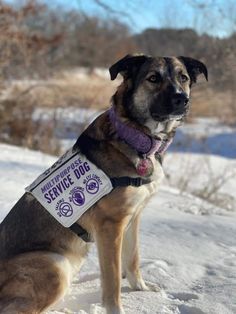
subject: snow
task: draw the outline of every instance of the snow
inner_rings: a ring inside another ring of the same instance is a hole
[[[177,151],[196,153],[200,152],[206,154],[212,154],[222,156],[229,158],[236,158],[236,143],[235,139],[236,133],[236,127],[232,127],[222,124],[218,119],[214,118],[197,118],[191,123],[187,123],[177,130],[174,143],[171,147],[171,151]]]
[[[190,314],[231,314],[236,313],[236,219],[236,210],[234,194],[236,180],[235,171],[235,160],[216,156],[208,155],[206,160],[204,155],[188,153],[168,153],[164,166],[168,176],[160,190],[147,205],[143,212],[140,234],[141,268],[144,279],[160,286],[160,292],[153,292],[131,291],[126,280],[122,280],[122,302],[126,313]],[[55,161],[54,157],[22,148],[0,144],[0,169],[1,173],[0,182],[1,189],[0,194],[0,222],[24,191],[24,187],[31,183],[38,175]],[[93,247],[81,271],[74,279],[64,299],[47,311],[46,314],[60,314],[65,313],[84,314],[88,313],[95,314],[104,313],[100,303],[101,293],[97,255],[95,246]],[[228,179],[220,185],[214,198],[219,194],[231,200],[229,207],[213,198],[201,198],[200,188],[214,185],[226,172],[230,174]]]
[[[0,148],[1,152],[0,157],[0,169],[1,173],[0,182],[1,189],[0,194],[0,222],[7,213],[24,192],[24,188],[36,178],[40,174],[44,171],[46,167],[51,165],[57,158],[49,156],[39,152],[30,151],[29,149],[13,146],[2,144],[0,144]]]

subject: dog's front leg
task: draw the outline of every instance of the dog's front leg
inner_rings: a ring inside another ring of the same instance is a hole
[[[98,231],[96,233],[96,240],[97,244],[100,263],[103,294],[103,304],[106,308],[107,314],[120,314],[125,312],[122,309],[120,298],[121,272],[121,250],[123,235],[123,224],[114,222],[109,220],[101,224]]]
[[[141,274],[139,267],[139,255],[138,232],[140,215],[138,214],[131,222],[129,226],[124,235],[122,251],[122,261],[123,275],[125,275],[130,284],[131,288],[135,290],[148,290],[148,287],[146,286]]]
[[[122,262],[123,274],[127,279],[132,289],[136,290],[149,291],[149,290],[154,291],[160,291],[160,289],[157,285],[144,281],[141,274],[139,264],[139,247],[138,232],[139,228],[140,212],[131,222],[127,230],[124,235],[122,250]]]

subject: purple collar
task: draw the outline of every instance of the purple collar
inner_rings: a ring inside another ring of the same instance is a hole
[[[114,107],[112,106],[109,110],[109,117],[111,122],[114,126],[117,132],[118,136],[138,152],[144,155],[149,156],[156,153],[163,154],[171,143],[172,139],[165,140],[161,140],[155,139],[136,129],[123,123],[116,114]]]

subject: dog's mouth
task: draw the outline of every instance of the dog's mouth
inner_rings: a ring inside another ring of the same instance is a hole
[[[174,114],[163,115],[159,115],[154,113],[152,113],[152,118],[156,121],[161,122],[165,122],[173,120],[179,121],[183,119],[186,116],[187,112],[179,114],[172,113]]]

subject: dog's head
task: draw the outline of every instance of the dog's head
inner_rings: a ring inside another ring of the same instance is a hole
[[[113,65],[109,69],[112,81],[116,78],[119,72],[123,76],[124,80],[122,84],[122,103],[130,117],[143,125],[149,126],[152,121],[158,122],[162,122],[174,119],[182,119],[187,113],[189,109],[189,105],[190,89],[193,83],[197,82],[197,76],[202,73],[206,79],[208,75],[206,66],[201,61],[186,57],[152,57],[144,55],[128,55]]]

